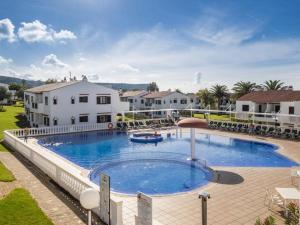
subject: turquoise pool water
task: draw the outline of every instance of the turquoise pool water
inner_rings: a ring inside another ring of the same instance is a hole
[[[99,173],[105,173],[111,176],[112,188],[115,192],[130,193],[135,193],[139,191],[150,194],[166,194],[180,192],[190,190],[208,183],[211,179],[211,173],[201,166],[196,166],[188,160],[190,152],[190,139],[188,133],[183,133],[182,138],[177,138],[173,133],[170,138],[163,134],[164,140],[157,144],[151,143],[146,144],[140,143],[134,143],[129,140],[129,136],[123,132],[116,132],[98,131],[73,134],[59,135],[43,137],[39,138],[39,144],[51,150],[78,165],[84,168],[92,170],[91,175],[91,180],[98,184],[99,180]],[[196,134],[196,156],[202,161],[206,161],[208,166],[263,167],[289,167],[299,165],[276,152],[277,146],[269,144],[214,135],[200,134]]]

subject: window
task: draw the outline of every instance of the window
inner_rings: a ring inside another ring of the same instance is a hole
[[[129,103],[133,103],[133,99],[129,99]]]
[[[262,105],[259,105],[259,113],[263,112],[262,111]]]
[[[49,126],[50,121],[49,118],[50,117],[45,116],[44,119],[44,124],[45,126]]]
[[[97,96],[97,104],[111,104],[111,97],[109,96]],[[132,99],[131,100],[132,102]]]
[[[280,105],[275,105],[275,111],[277,114],[280,110]]]
[[[173,103],[176,103],[177,105],[177,99],[175,99],[174,98]]]
[[[35,114],[31,113],[31,121],[34,121],[34,115]]]
[[[88,96],[80,96],[79,98],[79,102],[82,103],[87,103],[88,101]]]
[[[137,102],[137,99],[135,99],[135,102]]]
[[[71,104],[75,104],[75,97],[71,97]]]
[[[155,104],[160,105],[161,105],[161,100],[155,100]]]
[[[88,122],[88,115],[81,115],[83,116],[79,116],[79,122]]]
[[[48,105],[48,97],[46,95],[45,100],[45,105]]]
[[[29,97],[30,96],[26,94],[25,97],[26,102],[29,103],[30,103]]]
[[[57,98],[55,96],[53,99],[53,105],[57,105]]]
[[[58,125],[58,121],[55,117],[53,120],[53,125],[56,126]]]
[[[75,117],[71,117],[71,123],[72,125],[75,124]]]
[[[242,105],[242,111],[247,112],[249,111],[249,105]]]
[[[142,98],[141,100],[141,104],[144,104],[144,100]]]
[[[191,98],[190,101],[192,103],[195,101]]]
[[[97,123],[104,123],[111,122],[111,115],[97,115]]]
[[[294,114],[294,108],[295,107],[291,106],[289,108],[289,114]]]
[[[187,99],[181,99],[180,103],[183,104],[187,104]]]
[[[31,96],[31,102],[33,102],[33,96]]]

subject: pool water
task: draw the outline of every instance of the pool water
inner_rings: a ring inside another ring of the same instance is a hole
[[[104,172],[111,176],[112,184],[111,182],[112,189],[118,192],[129,193],[135,193],[139,190],[149,194],[158,193],[174,193],[189,190],[203,185],[210,181],[210,177],[205,170],[199,167],[193,167],[187,159],[190,154],[190,138],[189,133],[183,133],[182,137],[176,138],[175,133],[168,137],[163,134],[164,140],[159,143],[134,143],[129,140],[129,135],[123,132],[101,131],[49,136],[39,138],[38,143],[76,164],[82,167],[93,171],[91,174],[91,180],[98,184],[98,174]],[[275,151],[279,148],[274,145],[265,143],[250,141],[214,135],[202,134],[196,134],[196,157],[207,162],[208,166],[263,167],[289,167],[299,165]]]
[[[200,167],[195,166],[190,163],[181,163],[176,161],[166,160],[130,160],[125,162],[115,163],[103,168],[94,170],[91,174],[91,180],[98,184],[100,178],[99,174],[101,173],[110,174],[112,185],[112,191],[130,194],[134,194],[138,191],[149,194],[165,194],[188,191],[200,186],[207,184],[209,180],[211,180],[213,176],[211,172]],[[127,175],[123,176],[125,172]]]

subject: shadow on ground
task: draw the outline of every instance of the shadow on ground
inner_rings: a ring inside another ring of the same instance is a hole
[[[232,185],[239,184],[243,182],[244,182],[244,178],[238,174],[234,173],[229,171],[215,170],[215,180],[213,182],[220,184]]]
[[[21,128],[29,127],[30,125],[28,121],[27,120],[26,116],[23,114],[19,114],[15,116],[16,120],[17,118],[16,125]]]

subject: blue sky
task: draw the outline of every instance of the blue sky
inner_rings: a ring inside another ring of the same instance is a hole
[[[231,87],[236,81],[249,80],[260,83],[268,79],[280,79],[300,90],[300,0],[262,0],[258,1],[248,0],[239,1],[221,0],[191,0],[187,1],[171,0],[154,0],[150,1],[132,0],[75,0],[53,1],[31,0],[24,1],[4,0],[0,2],[0,74],[34,79],[61,78],[71,73],[76,76],[87,75],[91,81],[140,83],[156,81],[162,89],[179,88],[185,91],[194,91],[220,82]]]

